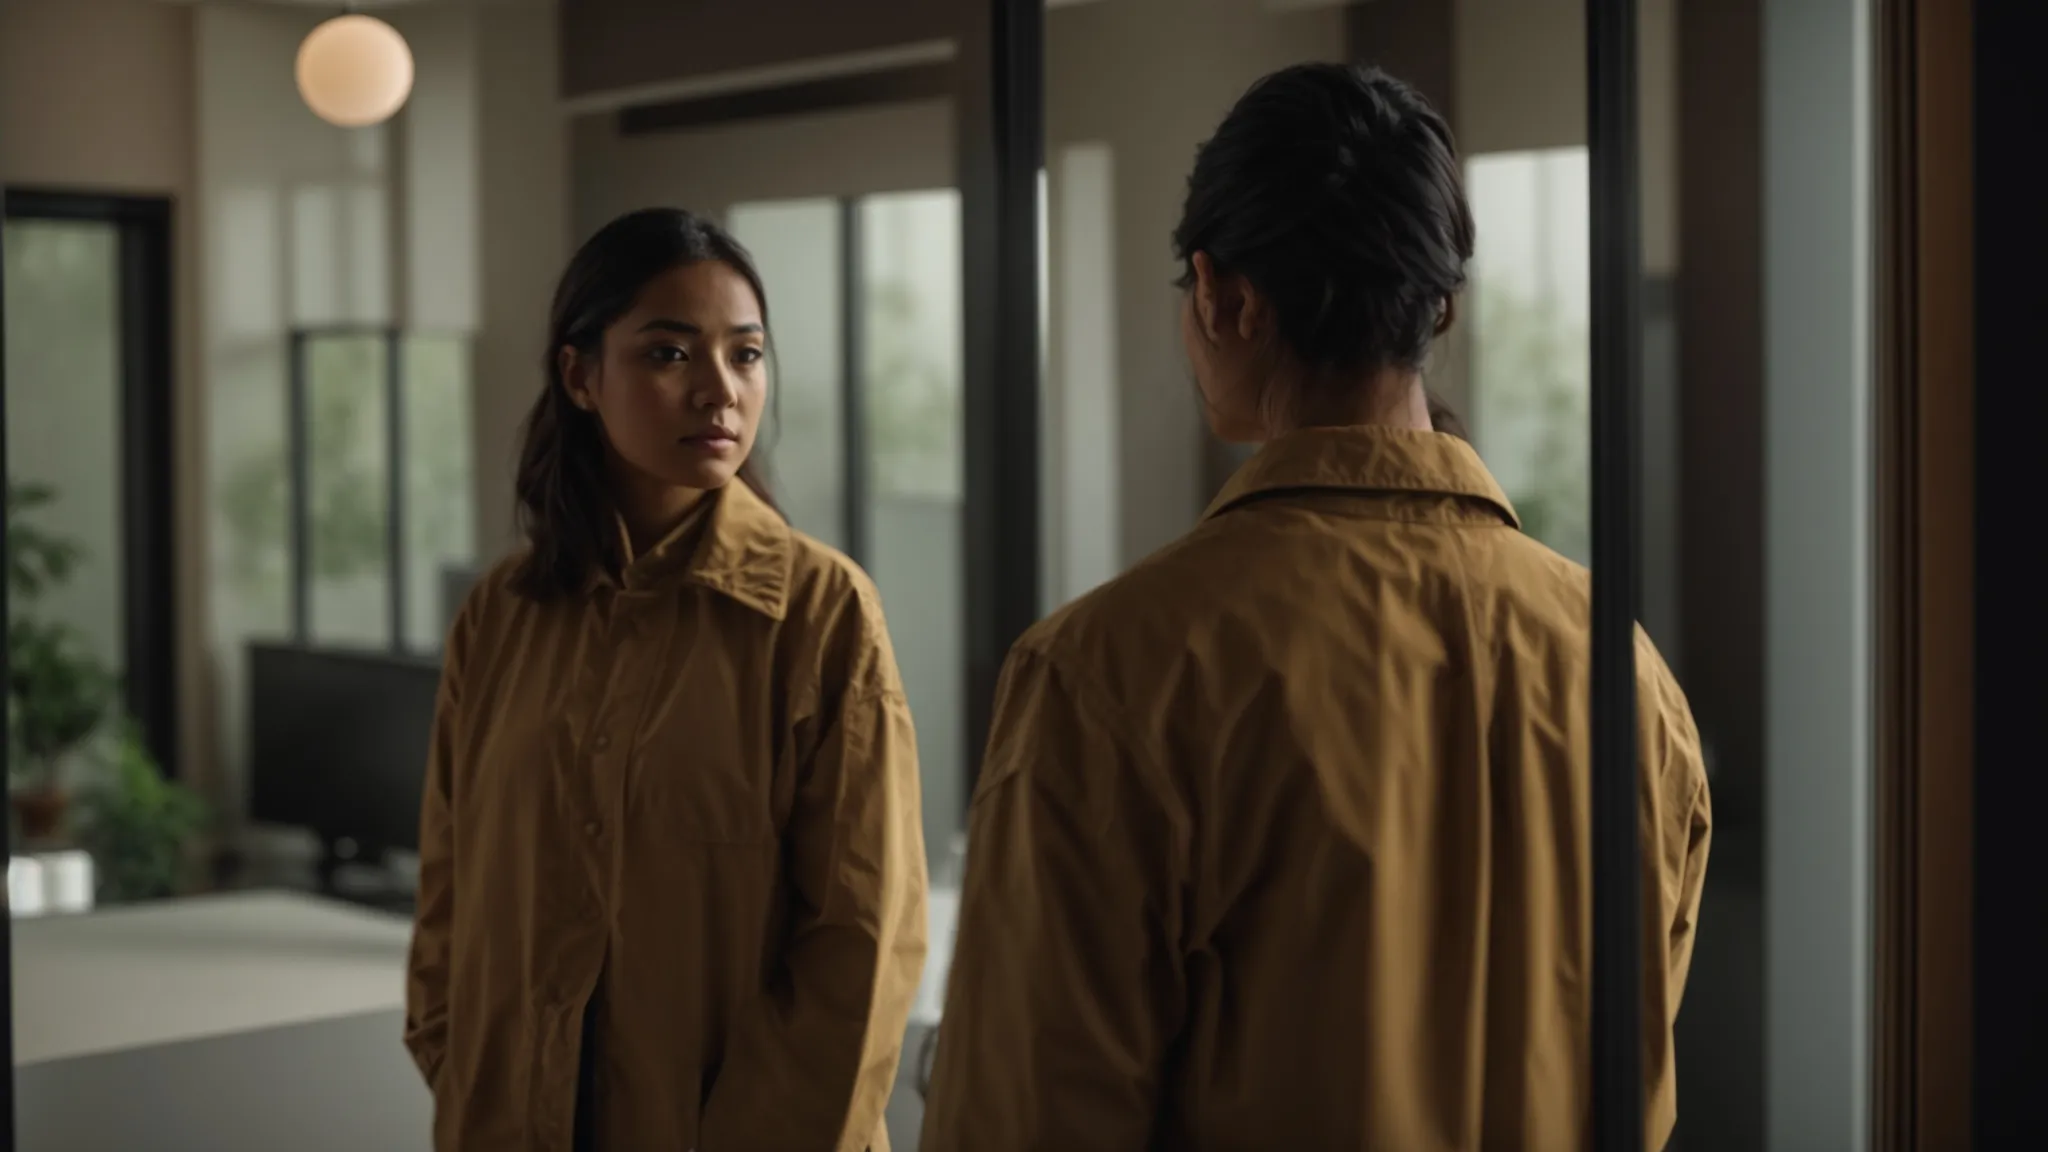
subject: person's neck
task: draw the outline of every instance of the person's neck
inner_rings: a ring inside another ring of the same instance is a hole
[[[699,489],[614,482],[615,500],[634,556],[642,555],[662,542],[700,506],[706,493]]]
[[[1314,427],[1382,427],[1425,432],[1433,429],[1427,394],[1420,372],[1382,370],[1365,379],[1322,383],[1298,393],[1319,397],[1319,401],[1305,406],[1275,433]]]

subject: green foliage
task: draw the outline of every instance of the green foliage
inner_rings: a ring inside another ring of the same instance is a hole
[[[1501,474],[1526,532],[1564,555],[1585,562],[1590,554],[1589,360],[1586,329],[1562,316],[1554,298],[1482,286],[1475,304],[1475,364],[1489,381],[1480,415],[1482,447]]]
[[[8,706],[10,761],[15,780],[29,787],[51,787],[64,757],[96,732],[118,696],[118,679],[89,652],[78,632],[61,623],[36,619],[32,610],[42,594],[67,579],[83,555],[79,545],[34,523],[31,513],[55,499],[47,485],[8,482],[8,530],[6,534],[10,612],[8,624]]]
[[[8,682],[11,760],[18,768],[18,780],[30,786],[50,786],[65,755],[86,741],[97,731],[117,696],[117,681],[87,652],[74,632],[60,625],[17,617],[10,625]]]
[[[68,578],[84,555],[76,542],[36,525],[31,513],[50,504],[55,494],[45,485],[9,482],[7,496],[9,516],[6,537],[10,601],[8,687],[10,759],[18,783],[35,790],[57,787],[59,769],[70,754],[90,746],[118,711],[119,680],[88,651],[76,631],[60,623],[36,618],[33,610],[42,595]],[[206,807],[194,792],[163,777],[135,725],[124,717],[100,761],[102,775],[79,793],[80,835],[95,864],[102,900],[116,902],[174,895],[182,884],[186,847],[207,821]]]
[[[68,579],[81,557],[82,550],[76,542],[44,531],[31,520],[31,513],[55,501],[55,491],[48,485],[32,482],[9,483],[6,492],[8,585],[13,598],[33,600],[45,590]]]
[[[869,431],[877,491],[888,493],[922,493],[957,489],[959,395],[943,368],[915,345],[918,299],[913,287],[903,280],[887,280],[868,285],[868,355],[865,367],[869,398]]]
[[[337,581],[382,573],[387,562],[387,488],[390,462],[384,458],[385,338],[382,334],[321,335],[308,341],[307,492],[310,574],[314,581]],[[406,529],[416,555],[441,554],[469,534],[468,493],[472,478],[468,452],[466,339],[458,335],[402,334],[407,440],[417,447],[406,455]],[[235,463],[217,491],[217,506],[228,531],[230,576],[242,590],[256,594],[283,586],[287,576],[290,500],[288,447],[281,436]]]
[[[100,901],[111,903],[162,898],[178,894],[187,872],[187,847],[203,830],[210,816],[205,803],[190,789],[164,777],[133,723],[124,723],[107,758],[105,778],[82,790],[79,797],[80,839],[94,860]]]
[[[383,397],[382,336],[351,336],[314,340],[308,347],[307,467],[310,557],[316,579],[344,579],[381,570],[385,562],[384,472],[358,448],[371,432],[372,406]],[[233,576],[245,586],[283,577],[276,564],[286,559],[284,545],[289,533],[290,474],[286,443],[280,440],[244,458],[231,469],[218,492],[218,505],[232,541],[230,560]]]

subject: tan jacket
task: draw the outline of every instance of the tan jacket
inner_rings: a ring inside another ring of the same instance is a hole
[[[922,1147],[925,1152],[1297,1150],[1580,1152],[1589,1105],[1588,574],[1522,534],[1503,494],[1465,442],[1435,433],[1333,428],[1285,436],[1248,461],[1191,534],[1035,628],[1012,650],[970,819],[963,903]],[[1698,739],[1680,688],[1645,638],[1637,646],[1641,720],[1641,831],[1646,854],[1645,1045],[1649,1147],[1661,1147],[1676,1118],[1671,1028],[1687,972],[1709,841],[1709,804]]]
[[[405,1037],[436,1099],[435,1146],[442,1152],[566,1152],[570,1147],[586,1003],[594,1014],[594,1134],[601,1149],[725,1152],[857,1152],[888,1147],[882,1119],[926,946],[925,867],[913,731],[874,588],[846,558],[790,529],[741,482],[710,498],[709,512],[577,599],[538,605],[508,591],[509,562],[487,577],[465,603],[449,639],[422,814],[421,870]]]

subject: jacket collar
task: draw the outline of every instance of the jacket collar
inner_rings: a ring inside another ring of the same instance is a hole
[[[622,553],[629,558],[619,582],[628,591],[654,590],[679,579],[715,591],[777,621],[786,615],[794,552],[789,525],[757,494],[737,478],[705,496],[708,508],[693,514],[646,553],[634,556],[628,542]]]
[[[1367,426],[1303,429],[1269,441],[1234,474],[1203,515],[1205,520],[1262,494],[1286,490],[1329,489],[1460,498],[1485,504],[1511,526],[1521,527],[1513,507],[1475,451],[1464,439],[1440,433]]]

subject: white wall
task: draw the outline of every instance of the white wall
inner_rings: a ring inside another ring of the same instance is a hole
[[[510,485],[519,423],[538,390],[549,301],[571,246],[568,130],[555,109],[558,86],[557,18],[551,4],[494,7],[478,27],[480,149],[477,201],[481,321],[474,349],[473,409],[477,550],[479,557],[497,556],[515,544]]]
[[[207,636],[204,396],[199,386],[194,232],[195,214],[193,11],[154,0],[0,0],[0,184],[169,196],[174,200],[175,349],[173,442],[178,606],[177,658],[182,762],[204,775],[212,719],[204,679]]]
[[[619,135],[612,115],[577,116],[571,129],[574,233],[578,243],[617,214],[652,205],[673,205],[719,219],[732,204],[740,201],[850,196],[954,186],[954,127],[950,101],[942,99],[631,137]]]
[[[1118,360],[1121,331],[1115,258],[1116,157],[1107,143],[1072,143],[1048,150],[1041,289],[1048,347],[1044,349],[1042,519],[1045,547],[1041,596],[1048,611],[1083,594],[1123,570],[1120,502],[1104,497],[1119,486],[1119,447],[1122,436]]]
[[[183,193],[189,189],[192,171],[192,108],[191,9],[154,0],[0,0],[0,180],[10,183],[154,193]]]
[[[1856,1152],[1868,1146],[1870,891],[1870,510],[1871,121],[1869,0],[1767,0],[1763,3],[1765,435],[1765,1103],[1767,1147],[1775,1152],[1822,1148]]]

